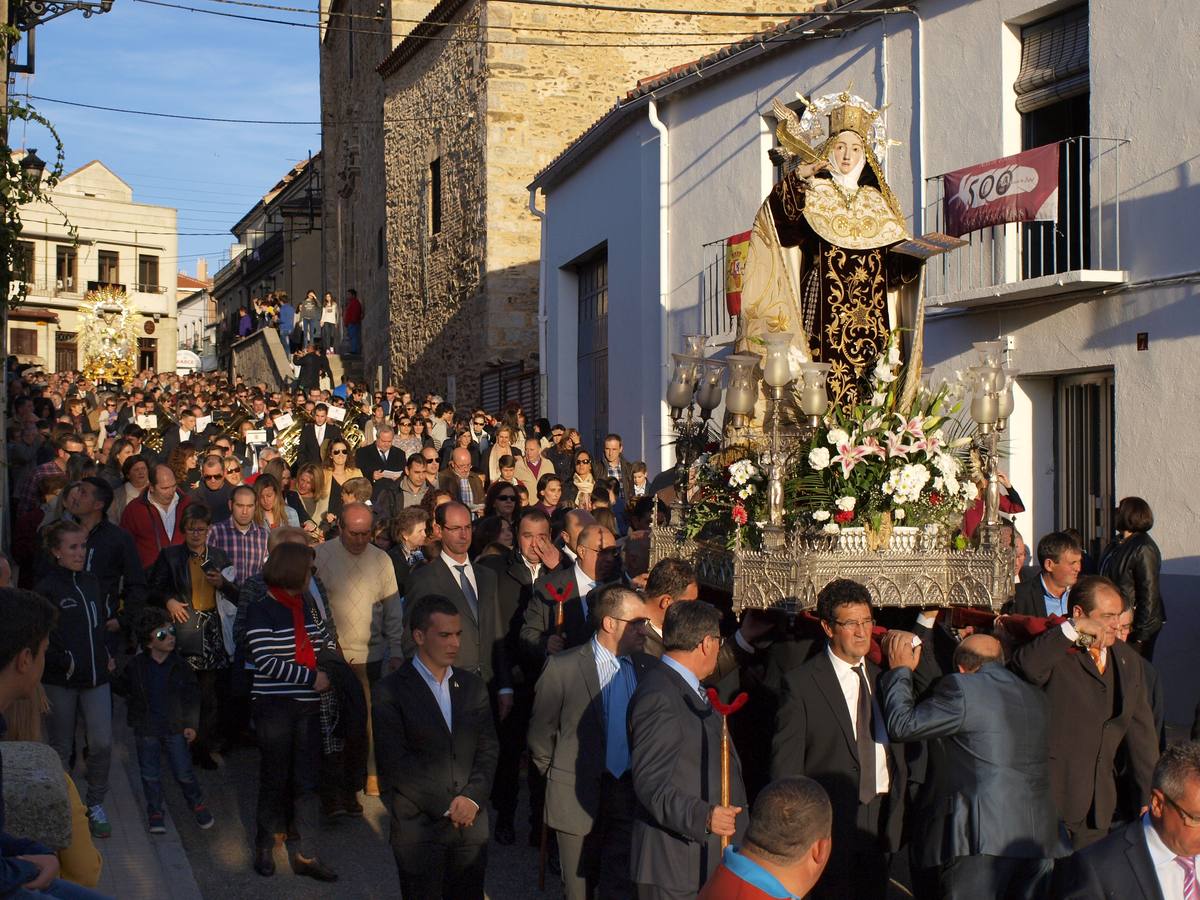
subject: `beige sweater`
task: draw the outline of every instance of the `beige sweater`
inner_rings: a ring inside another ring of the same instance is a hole
[[[360,664],[383,659],[389,645],[393,658],[402,658],[403,611],[392,561],[386,552],[370,544],[360,556],[349,553],[340,540],[331,540],[317,546],[315,560],[317,573],[328,593],[340,645],[347,661]]]

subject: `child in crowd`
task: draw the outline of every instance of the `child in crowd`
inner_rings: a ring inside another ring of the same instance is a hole
[[[647,496],[648,486],[648,471],[647,464],[640,460],[633,463],[631,469],[634,498],[641,498]]]
[[[501,456],[498,462],[498,466],[501,480],[513,485],[519,484],[515,474],[516,464],[515,456],[506,454]]]
[[[134,732],[137,755],[147,810],[149,833],[165,834],[161,772],[161,758],[164,750],[173,775],[180,786],[198,825],[203,829],[211,828],[215,821],[204,802],[202,792],[192,766],[189,746],[196,736],[200,710],[200,690],[193,670],[175,651],[176,638],[170,615],[165,610],[151,607],[143,610],[136,620],[135,630],[142,651],[130,660],[114,683],[115,692],[126,697],[128,722]]]

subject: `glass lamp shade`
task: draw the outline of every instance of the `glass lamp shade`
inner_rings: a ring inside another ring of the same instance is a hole
[[[991,366],[977,366],[970,369],[974,386],[974,394],[971,404],[971,415],[976,424],[987,427],[996,424],[999,417],[999,401],[998,391],[1002,385],[1003,372],[1000,368]]]
[[[1015,382],[1019,370],[1007,368],[1004,372],[1004,384],[1002,389],[999,393],[998,416],[999,420],[1006,420],[1011,416],[1015,402],[1014,394]]]
[[[792,379],[789,355],[791,344],[791,335],[783,333],[771,333],[766,335],[764,339],[767,346],[765,358],[763,362],[763,380],[772,387],[782,387],[788,384]]]
[[[725,372],[725,365],[718,361],[706,360],[703,365],[696,397],[697,403],[706,418],[716,407],[720,405]]]
[[[669,405],[672,409],[682,410],[691,405],[698,374],[700,359],[686,354],[672,354],[675,366],[671,381],[668,386],[666,398]]]
[[[1003,357],[1005,346],[1002,341],[983,341],[974,343],[973,346],[979,355],[980,365],[984,367],[1000,367],[1003,363]]]
[[[695,357],[703,359],[705,355],[705,345],[709,336],[702,334],[688,334],[684,336],[684,354],[688,356]]]
[[[733,354],[724,359],[729,372],[729,385],[725,397],[725,408],[730,415],[747,416],[753,412],[758,392],[755,371],[761,359],[756,354]]]
[[[801,380],[800,404],[805,416],[819,417],[825,414],[829,405],[829,400],[827,388],[827,379],[832,363],[803,363],[801,367],[800,382]]]

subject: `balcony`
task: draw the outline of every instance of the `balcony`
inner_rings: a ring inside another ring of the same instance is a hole
[[[1034,298],[1053,298],[1076,291],[1097,289],[1125,283],[1129,275],[1122,267],[1120,236],[1120,161],[1127,140],[1082,136],[1060,141],[1058,220],[1000,224],[966,234],[967,245],[928,261],[925,272],[926,301],[931,308],[967,308]],[[936,176],[926,181],[929,203],[925,208],[924,232],[944,231],[944,176]]]
[[[87,281],[87,290],[88,292],[106,289],[112,289],[119,292],[126,292],[126,285],[122,283],[95,281]]]
[[[163,294],[167,293],[167,287],[163,285],[144,283],[138,283],[136,286],[136,291],[140,293]]]

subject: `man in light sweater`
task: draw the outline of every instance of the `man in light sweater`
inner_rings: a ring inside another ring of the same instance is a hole
[[[339,540],[325,542],[316,548],[314,563],[319,577],[326,586],[342,652],[361,682],[370,709],[371,683],[378,679],[385,655],[390,648],[392,670],[403,662],[402,646],[403,610],[392,562],[387,553],[372,544],[373,516],[371,509],[362,503],[350,503],[341,512]],[[378,797],[378,786],[373,749],[374,743],[368,716],[366,741],[370,750],[368,760],[367,793]]]

